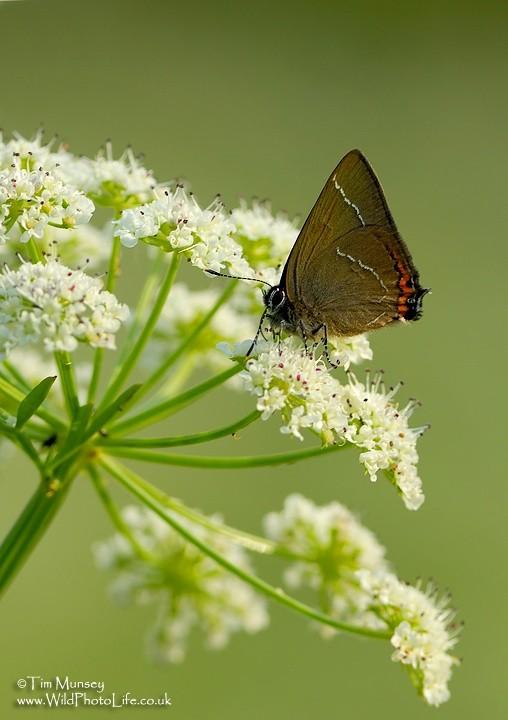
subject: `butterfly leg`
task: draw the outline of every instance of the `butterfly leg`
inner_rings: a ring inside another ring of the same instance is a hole
[[[276,330],[272,328],[273,334],[273,339],[274,343],[277,343],[279,351],[279,355],[281,353],[282,335],[282,326]]]
[[[308,341],[308,337],[303,324],[304,323],[300,322],[298,324],[299,333],[302,339],[304,346],[305,351],[305,355],[308,356],[309,354],[309,349],[307,339]]]
[[[258,341],[260,335],[266,339],[264,335],[262,326],[267,313],[267,309],[266,308],[261,317],[255,336],[246,354],[246,357],[249,357],[256,345]]]
[[[318,330],[323,330],[323,348],[324,354],[329,365],[333,368],[337,368],[340,366],[340,362],[335,363],[331,360],[329,352],[328,341],[327,328],[324,323]]]

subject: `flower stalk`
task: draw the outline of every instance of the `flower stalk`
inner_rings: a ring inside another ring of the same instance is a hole
[[[175,413],[199,399],[211,390],[223,384],[242,370],[242,365],[239,362],[223,372],[195,386],[189,390],[153,406],[138,414],[112,425],[108,430],[109,434],[120,435],[130,431],[138,430],[142,428],[159,422],[169,417]]]
[[[383,632],[339,622],[319,612],[286,594],[282,589],[276,588],[259,578],[246,572],[227,560],[189,531],[137,484],[132,481],[132,474],[122,472],[122,468],[106,458],[102,458],[99,463],[139,499],[179,533],[182,537],[231,573],[274,601],[329,627],[349,633],[385,640],[389,639],[389,634]]]
[[[317,456],[337,452],[352,446],[345,443],[341,445],[332,445],[324,448],[320,447],[309,448],[304,450],[266,455],[240,456],[196,456],[165,454],[134,447],[111,446],[106,450],[109,455],[158,464],[185,467],[234,470],[239,469],[276,466],[286,464],[291,464]]]
[[[111,402],[115,396],[120,390],[133,370],[137,361],[151,336],[175,279],[179,264],[180,259],[178,254],[174,253],[170,264],[150,314],[137,340],[123,363],[114,374],[104,396],[101,407]]]

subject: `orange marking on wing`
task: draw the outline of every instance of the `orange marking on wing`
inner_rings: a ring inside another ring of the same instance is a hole
[[[397,269],[400,274],[398,285],[401,293],[397,304],[397,312],[403,318],[409,310],[408,302],[408,298],[412,297],[415,293],[415,289],[412,282],[412,277],[406,266],[402,263],[400,259],[397,259]]]

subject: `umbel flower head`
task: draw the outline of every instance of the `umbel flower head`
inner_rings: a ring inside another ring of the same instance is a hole
[[[0,168],[8,168],[15,160],[23,169],[32,170],[39,168],[55,172],[66,157],[78,159],[61,147],[54,149],[56,138],[45,143],[42,129],[38,129],[31,140],[14,131],[10,139],[6,140],[0,131]],[[74,187],[79,188],[75,183]]]
[[[161,189],[156,190],[156,200],[138,207],[125,210],[119,220],[115,222],[116,234],[125,246],[134,247],[139,240],[160,247],[167,252],[174,251],[185,253],[192,264],[203,270],[213,270],[219,272],[226,269],[237,275],[253,274],[242,253],[242,247],[230,236],[235,227],[224,211],[223,206],[219,199],[215,199],[207,208],[203,209],[199,206],[193,195],[189,195],[182,186],[178,185],[175,190]]]
[[[407,508],[415,510],[423,503],[424,497],[416,466],[418,460],[416,442],[423,428],[413,429],[408,426],[408,419],[415,405],[411,403],[401,410],[393,400],[398,387],[386,392],[379,375],[371,382],[361,383],[350,373],[347,384],[341,384],[328,370],[322,358],[306,353],[297,339],[289,338],[276,345],[261,346],[257,357],[250,358],[242,375],[247,391],[257,397],[257,407],[264,420],[279,412],[283,421],[281,432],[303,439],[303,430],[311,430],[320,435],[324,444],[349,442],[365,450],[359,459],[374,482],[380,470],[388,471]]]
[[[454,613],[448,606],[448,598],[439,599],[435,588],[431,585],[424,591],[419,587],[414,587],[399,580],[393,574],[384,572],[380,569],[374,572],[367,570],[359,571],[358,576],[363,589],[371,598],[371,608],[388,626],[393,633],[390,644],[395,648],[391,660],[400,662],[407,667],[411,678],[420,693],[430,705],[439,705],[448,700],[450,696],[448,686],[453,666],[459,662],[450,652],[457,640],[457,633],[451,625]]]
[[[275,270],[287,257],[298,235],[299,231],[296,222],[290,220],[283,213],[273,214],[269,203],[265,202],[253,201],[250,207],[244,199],[238,207],[231,212],[231,219],[235,227],[234,237],[241,245],[247,259],[252,267],[257,271],[271,269]],[[274,277],[271,282],[276,282]]]
[[[114,159],[111,142],[107,142],[102,150],[93,158],[74,155],[66,146],[61,145],[54,149],[55,139],[44,142],[42,131],[38,131],[33,139],[29,140],[16,133],[6,142],[0,134],[0,168],[8,168],[15,162],[22,168],[30,171],[38,169],[50,172],[63,183],[92,197],[99,204],[117,208],[121,208],[145,202],[154,198],[153,190],[158,185],[151,171],[145,168],[131,148],[127,148],[118,159]]]
[[[32,238],[41,238],[49,224],[65,228],[72,228],[79,224],[88,223],[94,211],[94,204],[84,193],[63,182],[51,170],[45,170],[42,166],[34,169],[25,169],[18,158],[15,158],[9,167],[0,170],[0,241],[5,241],[11,228],[16,224],[21,231],[19,242],[27,242]]]
[[[247,585],[225,571],[221,567],[183,539],[153,512],[137,506],[129,506],[123,509],[123,519],[133,539],[133,544],[124,536],[116,534],[109,540],[95,545],[96,560],[99,566],[118,573],[112,588],[114,596],[125,602],[157,602],[159,606],[158,620],[149,637],[149,648],[157,659],[179,663],[185,656],[187,638],[194,626],[199,626],[205,633],[209,647],[216,649],[223,647],[234,633],[242,630],[248,633],[255,633],[267,626],[269,620],[264,601]],[[250,565],[243,549],[220,536],[189,524],[193,532],[238,567],[249,570]]]
[[[46,350],[74,351],[80,341],[94,347],[114,348],[114,336],[129,313],[127,306],[118,302],[113,294],[103,290],[101,281],[78,270],[72,270],[54,260],[50,260],[46,263],[24,263],[15,271],[6,267],[0,275],[0,356],[6,356],[15,347],[41,342]]]
[[[359,570],[389,570],[385,557],[385,549],[370,530],[364,527],[346,507],[336,501],[320,507],[301,495],[294,494],[286,498],[282,512],[270,512],[264,519],[264,526],[267,536],[276,542],[279,548],[284,549],[297,559],[289,565],[284,574],[285,582],[292,588],[309,587],[317,593],[323,611],[339,620],[374,628],[383,628],[384,624],[377,616],[369,611],[370,597],[363,589],[357,574]],[[328,627],[320,626],[323,636],[335,635],[336,631]]]
[[[77,158],[70,153],[61,151],[59,159],[59,173],[62,178],[87,193],[98,204],[119,209],[143,203],[154,198],[154,190],[157,184],[152,172],[144,167],[134,153],[131,148],[127,148],[118,159],[114,159],[112,145],[108,142],[103,150],[93,159],[83,157]]]

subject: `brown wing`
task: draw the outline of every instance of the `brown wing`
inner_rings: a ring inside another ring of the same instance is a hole
[[[359,150],[351,150],[340,162],[330,176],[303,227],[288,258],[281,280],[290,301],[297,306],[301,305],[313,315],[321,309],[330,318],[343,312],[342,301],[348,302],[350,321],[344,321],[344,328],[355,326],[357,332],[363,332],[401,317],[416,318],[421,291],[418,282],[418,275],[408,250],[398,232],[377,177],[366,159]],[[327,323],[330,332],[337,331],[337,323]],[[370,306],[370,312],[361,309],[365,305]],[[340,334],[355,334],[344,329]]]
[[[330,334],[352,336],[378,328],[400,318],[400,274],[395,270],[392,249],[394,234],[380,227],[367,226],[351,231],[337,240],[331,242],[310,260],[301,285],[300,301],[303,315],[312,318],[314,326],[325,325]]]

